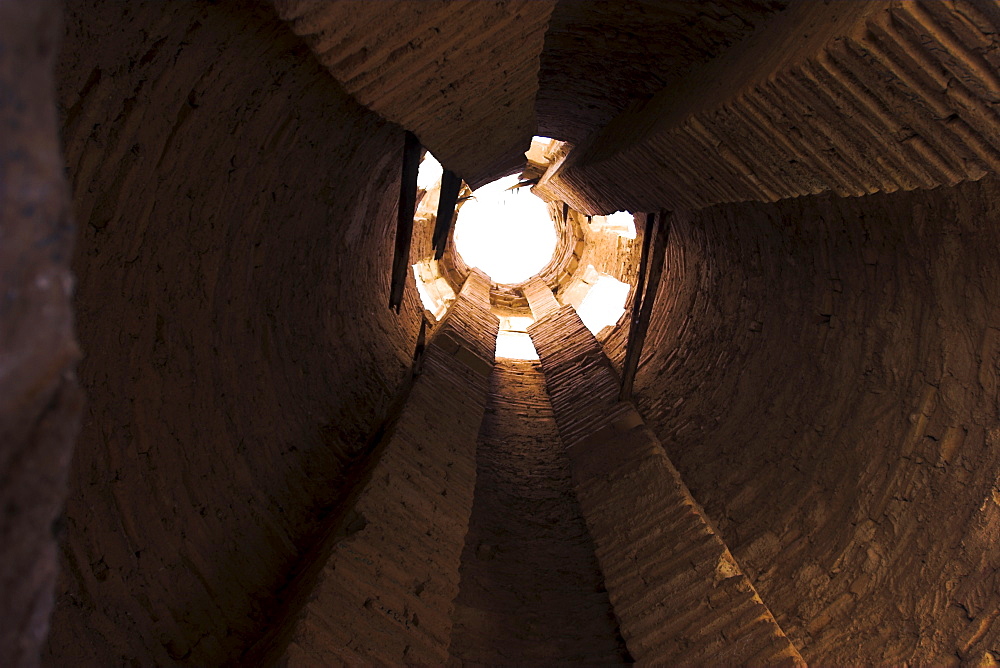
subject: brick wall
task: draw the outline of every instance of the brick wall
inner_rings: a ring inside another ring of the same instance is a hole
[[[288,644],[279,650],[278,665],[303,666],[375,663],[388,665],[444,663],[448,656],[452,610],[459,583],[459,562],[466,535],[476,476],[475,445],[487,399],[498,321],[488,310],[488,283],[480,272],[474,272],[425,351],[420,373],[365,485],[337,532],[321,573],[304,606],[296,613]]]
[[[538,89],[538,59],[554,0],[516,0],[499,3],[474,3],[457,6],[447,0],[395,3],[317,0],[273,0],[277,11],[314,51],[317,57],[352,96],[374,111],[414,132],[444,165],[476,188],[521,169],[534,128],[533,100]],[[508,65],[496,68],[495,59],[502,54]]]
[[[993,107],[1000,81],[997,75],[996,2],[948,4],[936,0],[905,2],[793,3],[765,28],[715,60],[693,68],[604,127],[580,154],[571,154],[549,186],[582,212],[601,213],[617,210],[695,209],[723,202],[768,201],[827,192],[848,196],[950,185],[995,173],[1000,165],[1000,144]]]
[[[477,444],[476,494],[462,560],[461,587],[454,616],[455,624],[451,646],[452,658],[466,665],[541,665],[622,664],[628,660],[594,552],[594,546],[581,514],[570,477],[569,466],[547,396],[544,379],[537,363],[498,359],[491,378],[488,404]]]
[[[78,371],[88,399],[71,474],[61,578],[47,662],[62,665],[176,664],[215,665],[238,655],[269,621],[274,598],[343,490],[345,470],[356,460],[409,370],[422,310],[411,285],[400,317],[386,308],[403,132],[350,100],[269,6],[234,3],[110,3],[75,0],[65,4],[65,40],[56,69],[62,130],[79,236],[73,265],[78,281],[75,302],[83,360]]]
[[[998,368],[1000,364],[1000,274],[996,270],[1000,182],[990,177],[954,188],[847,199],[825,196],[776,203],[720,206],[676,220],[635,393],[637,406],[778,620],[809,662],[822,665],[891,664],[940,664],[981,660],[1000,643],[995,536],[1000,527]]]
[[[539,355],[560,433],[568,452],[577,493],[628,649],[639,663],[805,665],[679,477],[660,444],[630,404],[617,401],[618,380],[600,346],[570,306],[564,306],[528,327]]]
[[[552,12],[540,60],[539,89],[535,104],[538,116],[538,134],[581,145],[635,100],[651,96],[668,84],[738,42],[787,4],[788,0],[770,0],[747,2],[740,0],[714,0],[692,3],[685,0],[641,0],[629,3],[559,2]]]

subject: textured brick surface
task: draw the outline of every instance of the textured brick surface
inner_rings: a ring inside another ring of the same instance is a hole
[[[1000,185],[994,176],[953,188],[846,199],[824,196],[782,202],[715,207],[674,223],[665,272],[636,385],[636,404],[781,625],[811,663],[819,665],[893,664],[934,665],[979,661],[1000,646],[997,534],[1000,529],[998,370],[1000,366],[1000,281],[995,250],[1000,244]]]
[[[488,310],[488,284],[478,272],[471,277],[427,348],[422,370],[370,476],[341,530],[347,535],[336,541],[307,604],[299,611],[289,645],[283,651],[277,665],[294,666],[440,664],[446,660],[451,632],[451,613],[459,582],[459,564],[468,524],[476,478],[476,441],[487,399],[498,321]]]
[[[662,41],[664,17],[644,22],[610,4],[563,3],[545,86],[549,117],[580,139],[617,113],[585,165],[587,203],[678,206],[666,270],[636,386],[639,408],[783,629],[808,658],[818,665],[990,663],[1000,656],[997,536],[1000,531],[997,268],[996,78],[996,2],[798,2],[791,9],[843,17],[788,30],[789,11],[758,22],[760,3],[694,3],[708,10],[676,23],[677,41]],[[2,503],[2,604],[32,612],[1,617],[23,651],[43,630],[51,535],[66,530],[48,660],[49,665],[215,665],[233,660],[273,622],[275,594],[291,580],[346,491],[348,471],[367,464],[364,446],[406,376],[420,323],[412,287],[398,319],[385,309],[402,132],[352,100],[268,4],[69,1],[56,80],[79,239],[75,259],[82,384],[88,396],[64,520],[53,523],[73,406],[64,372],[73,354],[65,300],[68,239],[50,129],[52,108],[45,100],[52,33],[31,22],[41,4],[3,0],[1,72],[0,299],[0,366],[3,432]],[[497,54],[475,40],[453,42],[484,82],[533,67],[523,31],[511,29],[511,48]],[[458,148],[474,148],[481,130],[506,134],[509,108],[468,89],[489,111]],[[402,43],[382,39],[389,21],[351,33],[370,52]],[[438,28],[464,36],[463,14],[449,6]],[[640,443],[636,480],[663,468]],[[623,325],[605,343],[618,361],[627,331]],[[714,26],[724,5],[749,25]],[[703,618],[707,633],[731,633],[718,616]],[[24,350],[32,351],[26,373],[8,374]],[[375,96],[389,100],[398,81],[390,77]],[[471,152],[485,172],[502,165]],[[690,69],[688,79],[663,80],[664,73]]]
[[[318,57],[345,89],[363,104],[416,134],[441,163],[477,187],[520,169],[535,129],[533,104],[538,85],[538,59],[546,26],[556,0],[505,0],[501,2],[455,2],[451,0],[406,0],[392,3],[363,0],[274,0],[275,8],[297,34],[302,35]],[[509,64],[505,67],[494,66],[501,57]]]
[[[84,358],[78,370],[88,401],[71,475],[62,570],[47,662],[60,665],[216,665],[235,656],[271,621],[273,593],[283,585],[341,490],[345,469],[355,460],[408,370],[419,326],[419,304],[410,285],[401,317],[386,308],[403,133],[349,99],[269,7],[222,3],[68,2],[65,39],[57,70],[65,151],[80,234],[73,264],[79,280],[75,303]]]
[[[996,2],[905,2],[798,3],[748,43],[657,93],[647,104],[621,115],[584,154],[572,155],[554,180],[562,183],[564,198],[586,213],[651,210],[661,207],[694,209],[721,202],[768,201],[824,192],[845,196],[933,187],[978,179],[1000,167],[1000,136],[994,104],[1000,97],[1000,50],[995,39],[1000,21]]]
[[[805,665],[678,476],[655,436],[629,404],[617,401],[618,379],[593,335],[585,328],[572,307],[565,306],[528,327],[538,352],[559,430],[567,449],[579,501],[596,548],[608,591],[631,655],[642,664],[729,665]]]
[[[524,286],[523,291],[531,309],[532,316],[537,320],[558,309],[560,305],[557,301],[551,289],[542,281],[536,278],[531,280]]]
[[[776,11],[788,4],[787,0],[718,0],[712,1],[632,0],[626,3],[609,0],[570,0],[557,3],[550,20],[541,57],[538,95],[536,102],[539,128],[537,134],[579,144],[599,130],[636,99],[647,98],[682,77],[692,68],[709,60],[750,34]]]
[[[36,666],[49,624],[57,559],[56,539],[62,535],[62,522],[57,520],[66,492],[66,478],[82,404],[73,369],[79,353],[73,332],[70,305],[72,280],[69,269],[73,237],[69,195],[59,148],[54,98],[53,66],[59,41],[59,9],[57,3],[15,0],[0,3],[0,666]]]
[[[490,380],[489,401],[479,436],[475,501],[462,560],[460,595],[457,601],[451,649],[452,660],[463,665],[540,665],[621,664],[627,659],[587,529],[580,512],[563,448],[537,363],[499,359]]]

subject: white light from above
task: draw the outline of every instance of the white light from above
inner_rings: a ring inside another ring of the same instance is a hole
[[[501,316],[495,354],[495,358],[502,358],[526,360],[539,360],[538,354],[529,336],[526,332],[527,327],[535,321],[532,317]]]
[[[606,217],[605,225],[605,229],[616,232],[619,236],[629,239],[636,239],[636,232],[633,213],[625,211],[619,211]]]
[[[623,314],[630,287],[627,283],[621,282],[608,275],[601,275],[576,309],[579,316],[587,328],[596,335],[606,326],[614,326]]]
[[[412,265],[418,294],[425,309],[433,315],[436,321],[440,321],[456,298],[455,294],[447,280],[440,275],[438,264],[436,260],[431,259]]]
[[[417,180],[417,184],[418,188],[428,191],[433,187],[439,184],[443,173],[443,169],[440,163],[436,160],[432,154],[428,151],[425,155],[419,166]]]
[[[530,278],[542,270],[551,259],[556,247],[556,233],[546,203],[525,188],[507,189],[519,181],[516,175],[487,184],[475,191],[472,199],[463,203],[457,218],[454,237],[457,250],[468,265],[479,268],[488,274],[494,282],[502,284],[519,283]]]
[[[497,337],[495,355],[496,358],[501,358],[525,360],[539,360],[538,354],[528,334],[520,332],[500,331]]]

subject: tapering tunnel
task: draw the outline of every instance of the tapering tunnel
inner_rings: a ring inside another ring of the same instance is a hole
[[[0,664],[13,666],[657,663],[708,665],[995,665],[1000,659],[1000,231],[999,4],[992,2],[902,0],[819,3],[772,0],[419,2],[277,0],[273,3],[0,1],[0,399]],[[553,259],[533,280],[502,285],[464,262],[451,237],[441,261],[434,261],[435,187],[417,189],[408,250],[398,255],[407,132],[470,189],[513,174],[547,204],[558,239]],[[592,332],[582,319],[584,294],[604,274],[632,287],[617,324]],[[505,329],[531,339],[539,361],[495,360]],[[398,311],[389,307],[394,263],[406,269]],[[608,217],[632,211],[635,235]]]

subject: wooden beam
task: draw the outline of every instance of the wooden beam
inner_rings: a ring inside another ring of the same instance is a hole
[[[435,251],[435,259],[441,259],[446,249],[448,237],[450,233],[459,194],[462,187],[462,179],[453,172],[445,169],[442,176],[438,209],[432,241]]]
[[[634,381],[641,355],[647,330],[651,317],[660,279],[663,269],[666,249],[669,239],[670,225],[669,214],[665,211],[658,214],[647,214],[643,248],[636,290],[624,364],[620,397],[623,401],[630,400]]]
[[[409,258],[417,189],[417,177],[422,154],[421,144],[413,133],[405,131],[397,221],[394,256],[392,269],[389,306],[398,313],[401,307],[409,264]]]
[[[625,397],[624,388],[629,377],[630,362],[634,354],[633,332],[638,331],[649,257],[655,230],[656,213],[646,213],[639,267],[635,287],[626,352],[623,368],[622,387],[621,398]]]

